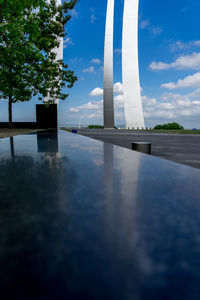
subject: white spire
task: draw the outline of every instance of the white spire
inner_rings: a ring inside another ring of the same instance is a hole
[[[114,112],[113,91],[113,37],[114,15],[114,0],[108,0],[107,9],[106,25],[105,38],[105,42],[104,63],[104,128],[114,128]]]
[[[144,120],[142,105],[140,86],[139,75],[138,52],[138,12],[139,0],[124,0],[125,2],[124,6],[123,29],[122,55],[122,62],[123,84],[124,102],[124,106],[126,125],[127,128],[140,128],[140,129],[145,127]]]

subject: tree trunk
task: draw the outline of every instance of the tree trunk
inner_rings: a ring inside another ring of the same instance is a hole
[[[13,126],[12,121],[12,96],[9,96],[9,103],[8,107],[9,117],[9,127],[12,127]]]

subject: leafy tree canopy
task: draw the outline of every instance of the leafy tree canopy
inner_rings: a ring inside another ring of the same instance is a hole
[[[39,94],[43,97],[48,97],[53,101],[60,99],[64,100],[69,95],[62,92],[62,88],[66,86],[70,89],[77,79],[72,71],[68,70],[68,65],[64,64],[63,60],[56,60],[55,48],[59,46],[61,40],[66,34],[65,29],[65,25],[71,19],[70,13],[77,1],[73,0],[67,2],[65,1],[61,6],[57,6],[56,0],[0,0],[0,99],[9,99],[9,102],[26,101],[30,100],[33,95]]]

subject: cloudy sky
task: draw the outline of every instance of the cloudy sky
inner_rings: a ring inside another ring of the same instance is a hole
[[[200,5],[200,0],[169,0],[165,1],[155,0],[140,0],[139,17],[139,54],[140,76],[144,113],[146,126],[151,127],[159,123],[178,121],[187,128],[200,127],[200,21],[199,17]],[[103,117],[103,103],[102,99],[103,77],[103,58],[105,23],[107,0],[81,0],[73,12],[73,16],[67,29],[68,35],[65,40],[64,59],[75,72],[79,79],[74,88],[69,91],[70,95],[66,101],[59,103],[59,124],[101,124]],[[114,45],[114,81],[116,122],[119,126],[124,124],[123,102],[123,92],[121,66],[122,23],[123,11],[123,0],[115,0],[115,22]],[[14,120],[34,120],[34,107],[38,100],[34,99],[30,102],[25,104],[14,104]],[[0,110],[0,120],[7,120],[7,105],[1,101]]]

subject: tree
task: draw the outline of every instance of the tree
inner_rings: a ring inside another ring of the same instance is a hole
[[[179,125],[180,124],[173,122],[175,123],[170,123],[161,125],[157,125],[153,128],[156,130],[182,130],[184,129],[183,126]]]
[[[38,94],[40,101],[43,97],[47,97],[53,102],[57,99],[66,99],[68,95],[61,90],[65,87],[71,88],[77,79],[73,71],[68,70],[68,65],[64,64],[63,60],[56,60],[55,48],[59,47],[60,39],[66,35],[65,26],[71,17],[70,12],[76,4],[77,0],[66,1],[60,6],[56,6],[56,0],[0,0],[0,99],[7,99],[9,104],[9,126],[12,126],[12,103],[20,101],[29,101],[32,97]]]

